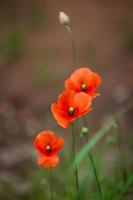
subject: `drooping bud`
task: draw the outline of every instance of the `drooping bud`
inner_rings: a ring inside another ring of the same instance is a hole
[[[70,24],[70,20],[68,15],[67,15],[63,12],[59,12],[59,22],[65,26],[68,26]]]

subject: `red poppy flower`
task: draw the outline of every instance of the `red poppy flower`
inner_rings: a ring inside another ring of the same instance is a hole
[[[66,80],[65,84],[65,88],[67,89],[71,89],[75,91],[76,92],[84,92],[88,94],[92,97],[94,98],[95,97],[99,95],[100,94],[96,92],[97,87],[101,85],[101,80],[100,76],[96,73],[92,72],[89,68],[82,68],[78,69],[72,74],[68,80]]]
[[[91,110],[92,99],[90,96],[83,92],[77,93],[75,91],[71,90],[66,90],[60,95],[59,96],[57,103],[53,103],[51,107],[51,108],[53,115],[57,121],[57,123],[63,127],[63,128],[67,128],[71,122],[75,120],[77,118],[83,115],[84,115]]]
[[[34,143],[34,145],[37,150],[40,154],[38,160],[38,164],[43,167],[49,168],[54,167],[59,163],[59,158],[57,154],[58,151],[62,148],[64,141],[65,140],[61,137],[57,137],[54,132],[50,131],[41,131],[36,137]]]

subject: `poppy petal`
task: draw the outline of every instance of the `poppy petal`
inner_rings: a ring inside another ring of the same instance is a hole
[[[81,116],[82,114],[86,114],[87,112],[91,110],[92,100],[92,98],[87,94],[83,92],[79,92],[81,93],[76,93],[74,101],[74,104],[76,112],[75,115],[77,116]]]
[[[39,165],[42,167],[48,168],[55,167],[57,164],[58,166],[59,161],[59,157],[57,155],[49,156],[40,155],[37,162],[38,162],[38,166]]]
[[[65,112],[58,108],[57,104],[55,103],[54,102],[51,106],[51,110],[54,117],[57,121],[57,123],[63,127],[63,128],[67,128],[69,125],[70,121]]]
[[[89,68],[82,68],[75,70],[75,71],[71,76],[70,78],[72,82],[73,82],[77,85],[76,86],[80,88],[81,87],[81,83],[84,82],[87,84],[87,83],[89,80],[89,79],[93,73]]]
[[[34,143],[35,148],[40,152],[40,153],[45,154],[45,146],[49,144],[50,145],[52,146],[56,141],[56,138],[54,132],[50,131],[43,131],[39,133],[36,137]]]
[[[78,84],[78,87],[75,85],[73,81],[70,80],[72,79],[67,79],[65,82],[65,87],[67,90],[70,89],[75,91],[76,92],[80,92],[81,89]]]
[[[100,94],[95,92],[96,88],[100,86],[101,84],[101,80],[100,76],[96,73],[93,73],[92,78],[91,76],[90,87],[91,88],[89,92],[88,90],[89,95],[93,97],[99,96]]]
[[[94,97],[99,96],[99,93],[96,93],[96,91],[97,87],[101,85],[101,80],[100,76],[96,73],[95,73],[88,68],[84,67],[85,68],[82,68],[75,70],[73,74],[72,74],[68,80],[66,80],[65,84],[65,88],[67,89],[71,89],[75,91],[76,92],[81,92],[83,91],[82,87],[82,84],[85,84],[86,86],[86,91],[84,91],[84,92],[88,94],[94,98]]]
[[[72,90],[67,90],[63,92],[59,95],[59,96],[57,104],[58,104],[58,107],[63,108],[64,112],[66,110],[67,111],[71,104],[72,105],[73,104],[74,96],[75,96],[75,92]]]
[[[64,139],[62,137],[58,137],[55,144],[54,144],[52,148],[53,150],[53,152],[57,153],[62,147],[64,143]]]

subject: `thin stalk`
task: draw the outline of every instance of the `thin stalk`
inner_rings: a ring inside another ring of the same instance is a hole
[[[72,122],[71,125],[72,140],[72,164],[75,160],[75,140],[74,127],[74,122]],[[75,166],[74,173],[76,187],[77,193],[78,194],[79,187],[78,176],[78,171],[77,166]]]
[[[50,199],[53,200],[53,188],[52,175],[52,168],[49,169],[50,185]]]
[[[122,133],[122,129],[119,121],[117,119],[116,122],[118,126],[118,145],[119,155],[120,167],[123,179],[124,182],[126,182],[127,178],[127,173],[125,163],[125,153],[123,143]]]
[[[96,168],[93,157],[91,153],[88,153],[88,155],[90,159],[92,166],[95,177],[97,183],[99,194],[100,200],[103,200],[101,188],[100,182],[98,176]]]
[[[78,64],[76,53],[76,47],[74,39],[72,30],[69,24],[68,26],[66,26],[67,29],[69,33],[71,42],[72,50],[72,56],[75,68]]]

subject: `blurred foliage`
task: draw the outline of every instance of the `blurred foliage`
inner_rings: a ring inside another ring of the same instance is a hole
[[[15,60],[20,56],[22,55],[25,49],[25,34],[27,30],[28,29],[32,27],[32,28],[39,29],[44,26],[45,20],[47,16],[46,7],[40,0],[39,1],[35,0],[30,0],[28,3],[24,2],[21,6],[18,2],[14,0],[13,2],[7,1],[3,1],[0,9],[1,13],[1,18],[3,19],[2,23],[4,28],[1,35],[0,40],[0,68],[3,68],[5,65],[10,63]]]
[[[106,137],[106,142],[107,144],[112,145],[114,142],[115,141],[113,136],[110,135]]]
[[[42,6],[40,2],[39,4],[37,0],[32,0],[31,2],[31,6],[29,7],[28,12],[29,18],[28,16],[30,24],[34,27],[38,29],[39,28],[43,26],[44,24],[47,13],[46,14],[46,9],[43,5]]]
[[[13,26],[15,25],[7,27],[7,29],[5,30],[1,47],[1,52],[3,59],[3,64],[7,64],[15,59],[20,56],[23,52],[24,48],[24,44],[23,31],[21,27],[17,26]]]
[[[124,49],[129,53],[133,53],[133,25],[132,21],[127,20],[129,19],[124,19],[121,25],[121,36],[122,34],[121,38],[123,46]]]
[[[111,120],[104,124],[102,128],[94,135],[79,153],[79,163],[83,158],[83,163],[80,165],[81,181],[79,196],[76,200],[99,200],[95,179],[88,159],[87,154],[99,141],[101,139],[103,140],[96,150],[96,154],[100,154],[103,147],[103,154],[96,156],[95,161],[100,177],[100,181],[102,185],[102,189],[104,200],[132,200],[133,194],[133,174],[132,172],[133,162],[132,158],[128,156],[123,162],[127,164],[127,178],[126,182],[123,182],[123,178],[120,170],[118,161],[114,162],[115,158],[115,155],[113,155],[112,169],[110,169],[110,164],[106,158],[102,159],[105,155],[106,151],[110,151],[117,152],[117,139],[114,133],[115,124],[113,119],[111,117]],[[30,33],[43,27],[48,20],[46,20],[47,14],[47,7],[42,5],[40,0],[36,0],[22,1],[22,4],[16,0],[11,1],[7,0],[2,0],[1,5],[4,4],[5,6],[0,8],[1,14],[5,15],[4,26],[0,43],[0,68],[3,68],[7,64],[11,63],[23,55],[25,48],[25,34],[28,28]],[[48,171],[37,166],[32,165],[32,160],[35,164],[35,156],[28,158],[30,163],[23,162],[23,156],[21,162],[16,164],[16,169],[14,166],[10,168],[1,169],[0,174],[0,200],[46,200],[50,198],[49,187],[49,180]],[[11,147],[7,145],[13,141],[14,147],[18,142],[26,144],[26,140],[31,144],[32,138],[37,131],[44,127],[44,117],[39,117],[43,111],[43,108],[36,108],[36,116],[30,116],[30,119],[26,121],[22,120],[17,109],[11,107],[3,113],[4,117],[0,115],[0,129],[1,149],[6,143],[9,153]],[[70,163],[69,154],[70,144],[67,144],[67,146],[62,157],[62,161],[60,166],[54,170],[53,183],[54,181],[54,200],[58,199],[69,200],[74,199],[74,188],[72,172],[70,168]],[[54,63],[54,71],[50,61],[56,56],[54,47],[49,49],[47,48],[42,59],[33,66],[33,82],[39,89],[46,85],[48,89],[49,87],[48,83],[52,80],[57,80],[59,81],[66,72],[63,66],[60,70]],[[120,28],[120,32],[122,49],[126,50],[128,54],[133,52],[133,29],[132,22],[130,22],[126,19]],[[96,54],[99,54],[96,41],[87,38],[87,42],[86,51],[88,52],[87,57],[90,63],[96,59]],[[119,5],[121,1],[109,0],[95,0],[99,5],[103,5],[106,7],[111,5]],[[89,135],[91,131],[89,127],[84,127],[80,132],[82,137],[87,134]],[[25,107],[21,107],[22,111],[25,109],[26,114],[23,112],[22,115],[27,116],[29,111],[26,110]],[[5,154],[5,158],[13,161],[13,157],[9,158],[10,155]],[[112,107],[107,108],[108,104],[104,104],[104,110],[112,109]],[[27,148],[20,154],[28,154]],[[110,152],[106,155],[112,159],[112,154]],[[113,131],[109,132],[109,131],[113,126]],[[14,153],[15,158],[19,156]],[[108,134],[104,139],[104,134]],[[55,55],[50,54],[52,51]],[[108,97],[106,94],[106,102]],[[23,172],[20,168],[24,168]],[[29,152],[32,147],[29,147]],[[22,134],[19,133],[21,129]],[[128,0],[126,2],[132,2]],[[105,172],[105,166],[107,171]],[[19,170],[19,176],[17,173]]]
[[[118,175],[116,176],[112,176],[105,180],[103,185],[103,189],[104,199],[111,200],[109,199],[118,200],[128,200],[132,199],[132,194],[133,190],[132,192],[133,182],[133,173],[130,172],[128,175],[126,183],[125,181],[124,183],[122,177],[121,177],[118,172]]]
[[[129,53],[133,53],[133,27],[132,27],[125,29],[125,30],[123,34],[123,43],[125,47]]]
[[[23,175],[28,182],[27,188],[23,192],[23,189],[17,190],[18,186],[13,186],[14,183],[8,181],[1,182],[0,189],[0,198],[7,200],[15,200],[19,199],[24,200],[37,200],[50,199],[49,183],[48,170],[41,169],[37,168],[33,168],[31,169],[27,169],[25,175]],[[110,199],[119,200],[131,200],[133,191],[133,173],[129,170],[126,182],[123,181],[121,174],[119,170],[115,170],[110,176],[110,172],[104,174],[104,168],[100,167],[98,163],[100,161],[95,159],[95,161],[99,174],[103,174],[104,176],[100,176],[100,180],[102,189],[103,198],[106,200],[112,200]],[[71,174],[69,173],[72,171],[66,172],[66,169],[70,169],[66,164],[64,169],[63,167],[58,170],[54,169],[54,175],[53,179],[54,183],[54,199],[73,200],[74,198],[74,190],[75,190]],[[92,199],[99,200],[99,196],[94,176],[89,162],[86,166],[86,173],[82,179],[79,194],[76,200],[85,200]]]
[[[34,83],[35,87],[39,87],[40,88],[45,86],[50,79],[50,73],[49,69],[50,70],[48,66],[48,62],[47,60],[45,61],[44,61],[35,65],[34,67],[33,80],[33,85]],[[48,57],[46,58],[48,59]]]

